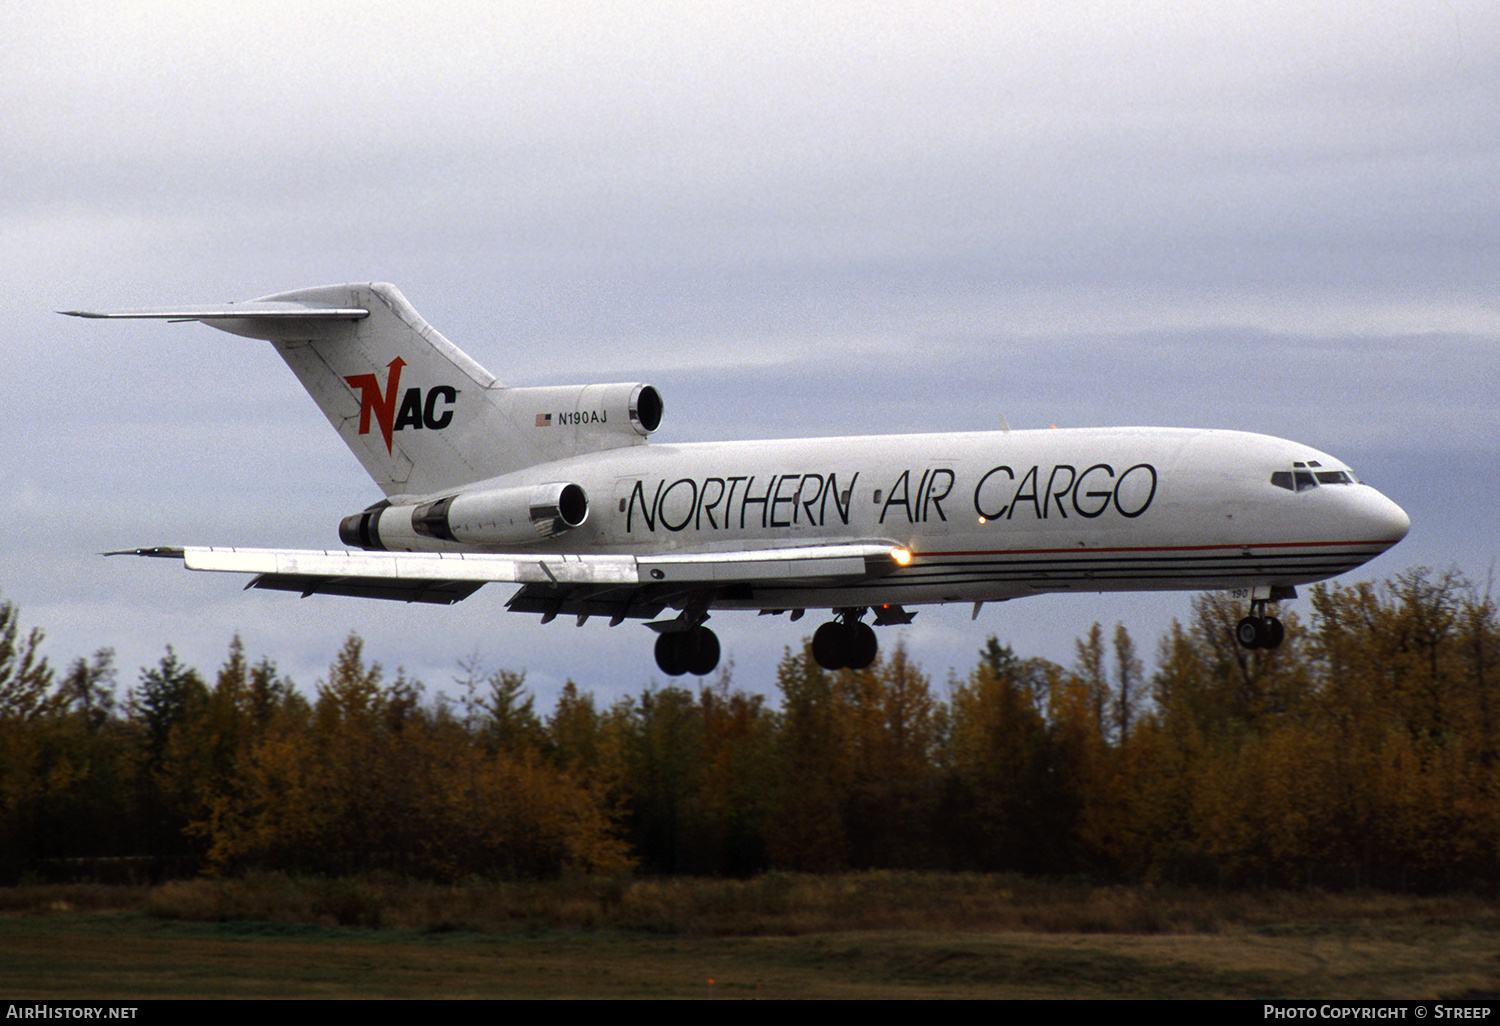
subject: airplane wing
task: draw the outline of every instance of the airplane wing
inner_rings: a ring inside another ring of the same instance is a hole
[[[641,556],[625,554],[560,554],[418,553],[341,550],[292,550],[212,547],[142,548],[113,553],[182,559],[187,569],[254,574],[246,587],[298,592],[304,596],[326,594],[445,604],[462,601],[488,582],[523,585],[507,605],[514,611],[541,613],[546,621],[559,614],[649,618],[693,595],[746,588],[754,584],[849,584],[875,579],[895,571],[905,551],[889,540],[848,543],[721,552],[676,553]]]

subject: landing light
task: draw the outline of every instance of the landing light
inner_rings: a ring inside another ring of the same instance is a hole
[[[912,561],[912,554],[909,550],[899,547],[891,549],[891,557],[898,566],[906,566]]]

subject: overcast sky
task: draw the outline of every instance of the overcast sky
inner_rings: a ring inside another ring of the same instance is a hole
[[[569,676],[607,700],[659,680],[645,629],[507,615],[501,585],[447,609],[241,591],[239,578],[190,574],[165,561],[101,559],[99,551],[143,544],[330,545],[339,519],[380,496],[269,346],[189,324],[73,321],[52,310],[227,301],[335,281],[391,280],[435,326],[508,384],[650,380],[667,399],[661,441],[1021,427],[1145,424],[1240,428],[1295,438],[1341,457],[1412,515],[1408,540],[1348,579],[1383,578],[1411,566],[1456,567],[1483,585],[1493,570],[1500,480],[1500,7],[1477,0],[1211,3],[754,4],[91,3],[9,3],[0,82],[0,225],[6,370],[0,594],[46,631],[55,663],[114,646],[127,685],[169,645],[211,674],[235,632],[310,689],[352,629],[380,660],[446,687],[463,657],[527,672],[545,710]],[[1065,663],[1091,622],[1124,620],[1147,655],[1189,595],[1049,597],[963,610],[926,607],[902,635],[935,680],[968,671],[987,635]],[[816,624],[724,612],[713,617],[740,686],[772,692],[775,661]]]

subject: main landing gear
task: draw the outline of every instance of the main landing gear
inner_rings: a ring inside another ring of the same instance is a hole
[[[660,633],[655,646],[655,657],[659,668],[670,677],[689,673],[700,676],[709,674],[717,667],[721,652],[719,640],[712,630],[700,624],[686,629]]]
[[[701,623],[707,614],[700,610],[701,619],[695,624],[691,615],[649,625],[660,631],[654,650],[657,665],[667,676],[679,676],[688,673],[701,676],[714,672],[719,662],[721,652],[719,640],[714,632]],[[872,627],[860,621],[867,610],[862,607],[836,610],[836,619],[820,626],[813,635],[812,650],[815,661],[825,670],[851,669],[862,670],[873,664],[878,654],[878,642]],[[876,608],[876,623],[909,623],[913,615],[896,606]]]
[[[1247,649],[1274,649],[1280,646],[1285,636],[1285,631],[1279,619],[1264,615],[1269,599],[1252,599],[1251,604],[1251,615],[1245,617],[1238,622],[1235,631],[1235,638],[1241,646]]]
[[[865,669],[873,663],[878,651],[878,643],[872,628],[858,619],[865,610],[839,610],[839,619],[821,625],[815,632],[812,643],[812,653],[819,666],[826,670],[850,669],[857,670]]]

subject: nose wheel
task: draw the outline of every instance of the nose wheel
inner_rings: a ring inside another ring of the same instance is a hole
[[[1281,622],[1273,616],[1266,616],[1266,607],[1268,600],[1253,600],[1251,604],[1251,615],[1242,618],[1236,626],[1235,635],[1237,642],[1246,649],[1262,649],[1273,650],[1280,646],[1285,636],[1285,631]]]

